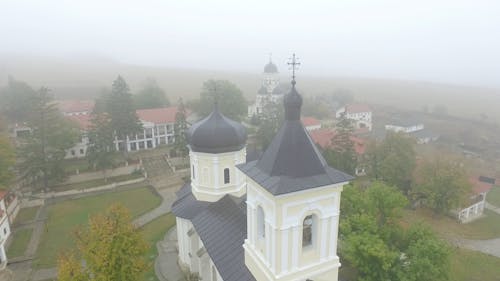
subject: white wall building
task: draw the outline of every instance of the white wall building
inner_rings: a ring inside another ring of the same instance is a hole
[[[335,115],[337,119],[341,117],[342,114],[346,113],[346,118],[352,120],[354,123],[354,129],[367,129],[371,131],[373,126],[372,119],[372,110],[367,105],[363,104],[349,104],[337,110]]]
[[[390,122],[389,124],[385,125],[385,129],[389,131],[398,132],[411,133],[419,131],[424,129],[424,124],[421,122],[417,120],[409,119],[398,119]]]

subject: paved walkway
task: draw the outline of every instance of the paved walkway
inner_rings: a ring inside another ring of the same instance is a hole
[[[498,214],[500,214],[500,207],[495,206],[487,202],[485,202],[485,206],[487,210],[488,209]]]
[[[177,243],[177,233],[175,225],[166,233],[165,238],[161,241],[157,243],[158,255],[154,265],[156,275],[160,281],[175,281],[182,280],[183,275],[177,263],[178,258]]]
[[[133,222],[137,227],[141,227],[146,224],[159,217],[170,212],[172,205],[176,198],[175,193],[171,190],[164,189],[158,192],[163,199],[160,205],[151,211],[141,216],[133,221]]]
[[[481,252],[487,254],[498,257],[500,258],[500,238],[495,238],[497,239],[483,240],[475,240],[463,239],[459,239],[458,244],[459,247]]]

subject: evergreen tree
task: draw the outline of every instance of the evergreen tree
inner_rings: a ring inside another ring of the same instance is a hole
[[[106,170],[114,166],[114,133],[109,116],[105,113],[98,113],[94,112],[92,116],[90,129],[88,133],[89,143],[87,153],[87,158],[91,166],[95,169],[102,170],[105,181],[107,181]]]
[[[65,177],[64,167],[62,161],[66,154],[66,150],[74,146],[78,139],[79,133],[75,126],[65,119],[58,110],[49,93],[47,88],[42,87],[38,92],[34,102],[35,106],[27,125],[33,130],[30,135],[24,140],[20,149],[19,154],[21,160],[20,169],[23,177],[27,183],[37,187],[42,186],[45,190],[53,183],[61,182]]]
[[[0,132],[0,190],[7,189],[13,178],[14,178],[13,167],[15,163],[15,156],[14,149],[11,144],[9,139]]]
[[[142,125],[137,117],[132,98],[128,85],[122,77],[119,75],[112,85],[112,89],[106,104],[106,111],[109,115],[111,127],[115,130],[115,134],[119,140],[125,140],[127,135],[136,134],[142,130]],[[121,149],[126,150],[122,141],[121,145]]]
[[[339,121],[336,125],[336,132],[332,140],[332,147],[326,150],[324,154],[327,161],[329,165],[335,168],[350,174],[354,174],[357,166],[357,156],[354,147],[355,143],[351,140],[353,129],[352,121],[346,117],[346,113],[343,113]]]
[[[188,151],[186,135],[185,135],[187,128],[187,113],[182,98],[180,98],[178,103],[177,110],[175,117],[174,131],[175,137],[175,150],[179,153],[181,157],[185,157]]]
[[[269,101],[264,104],[263,111],[259,118],[257,131],[256,134],[256,141],[258,145],[262,150],[266,149],[274,138],[276,134],[283,124],[284,120],[284,109],[282,105],[271,101]]]
[[[148,249],[147,243],[142,236],[139,230],[133,224],[129,211],[121,205],[113,205],[103,214],[98,214],[90,218],[89,223],[87,227],[76,231],[76,240],[78,252],[78,256],[71,254],[62,254],[58,260],[59,281],[87,280],[110,281],[133,281],[140,280],[140,277],[147,268],[147,264],[145,256]],[[85,267],[77,261],[82,259],[85,261]]]

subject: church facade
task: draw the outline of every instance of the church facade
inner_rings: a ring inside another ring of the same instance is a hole
[[[261,86],[257,93],[255,103],[248,107],[248,117],[252,117],[254,116],[258,117],[262,114],[267,103],[272,102],[276,103],[280,103],[284,96],[287,91],[286,87],[280,84],[278,68],[271,60],[264,66],[264,70],[263,75]]]
[[[242,125],[224,116],[215,105],[214,110],[209,116],[195,124],[188,130],[189,153],[191,169],[191,182],[178,191],[172,210],[176,216],[179,257],[179,264],[189,271],[198,273],[202,280],[217,281],[279,281],[303,281],[307,280],[326,281],[337,281],[340,264],[337,254],[337,241],[341,190],[353,177],[328,166],[300,121],[302,99],[295,88],[295,79],[290,91],[283,99],[285,110],[285,122],[267,149],[258,160],[246,161],[246,131]]]

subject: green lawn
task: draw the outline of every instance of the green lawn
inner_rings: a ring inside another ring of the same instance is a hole
[[[87,222],[89,217],[97,213],[102,212],[114,203],[120,203],[129,209],[134,218],[158,206],[162,200],[147,187],[145,187],[131,190],[107,193],[78,199],[61,202],[48,207],[48,217],[38,250],[33,265],[35,269],[52,267],[56,265],[57,254],[64,249],[70,249],[74,248],[73,232],[76,227]]]
[[[34,220],[36,216],[37,210],[38,212],[39,207],[31,207],[29,208],[22,208],[19,212],[14,222],[16,224],[21,224]]]
[[[103,178],[92,180],[77,183],[61,185],[55,186],[50,189],[57,192],[61,191],[72,190],[79,190],[96,187],[106,185],[111,183],[116,182],[126,181],[143,177],[143,175],[139,173],[131,173],[131,174],[112,177],[108,177],[107,182]]]
[[[500,186],[494,186],[486,196],[486,199],[489,203],[498,207],[500,207]]]
[[[170,213],[165,215],[164,215],[143,226],[142,231],[144,237],[150,244],[150,248],[147,254],[147,256],[150,262],[150,268],[145,274],[143,280],[148,281],[157,280],[154,270],[154,262],[158,254],[156,246],[156,243],[164,238],[165,235],[168,230],[175,225],[175,217]]]
[[[7,254],[8,257],[11,258],[19,257],[23,255],[31,238],[33,230],[32,228],[25,228],[27,229],[22,229],[15,232],[10,235],[13,235],[13,240],[8,249]]]
[[[455,249],[452,254],[451,263],[451,269],[450,280],[457,281],[496,281],[500,280],[499,272],[500,266],[500,258],[473,251],[461,249]]]
[[[458,236],[469,239],[491,239],[500,237],[500,215],[488,210],[484,210],[485,217],[479,219],[467,224],[461,224],[451,217],[445,216],[436,216],[429,210],[423,209],[419,209],[415,211],[408,210],[404,212],[403,221],[406,224],[412,224],[421,221],[427,224],[439,234],[445,237],[451,237]]]

